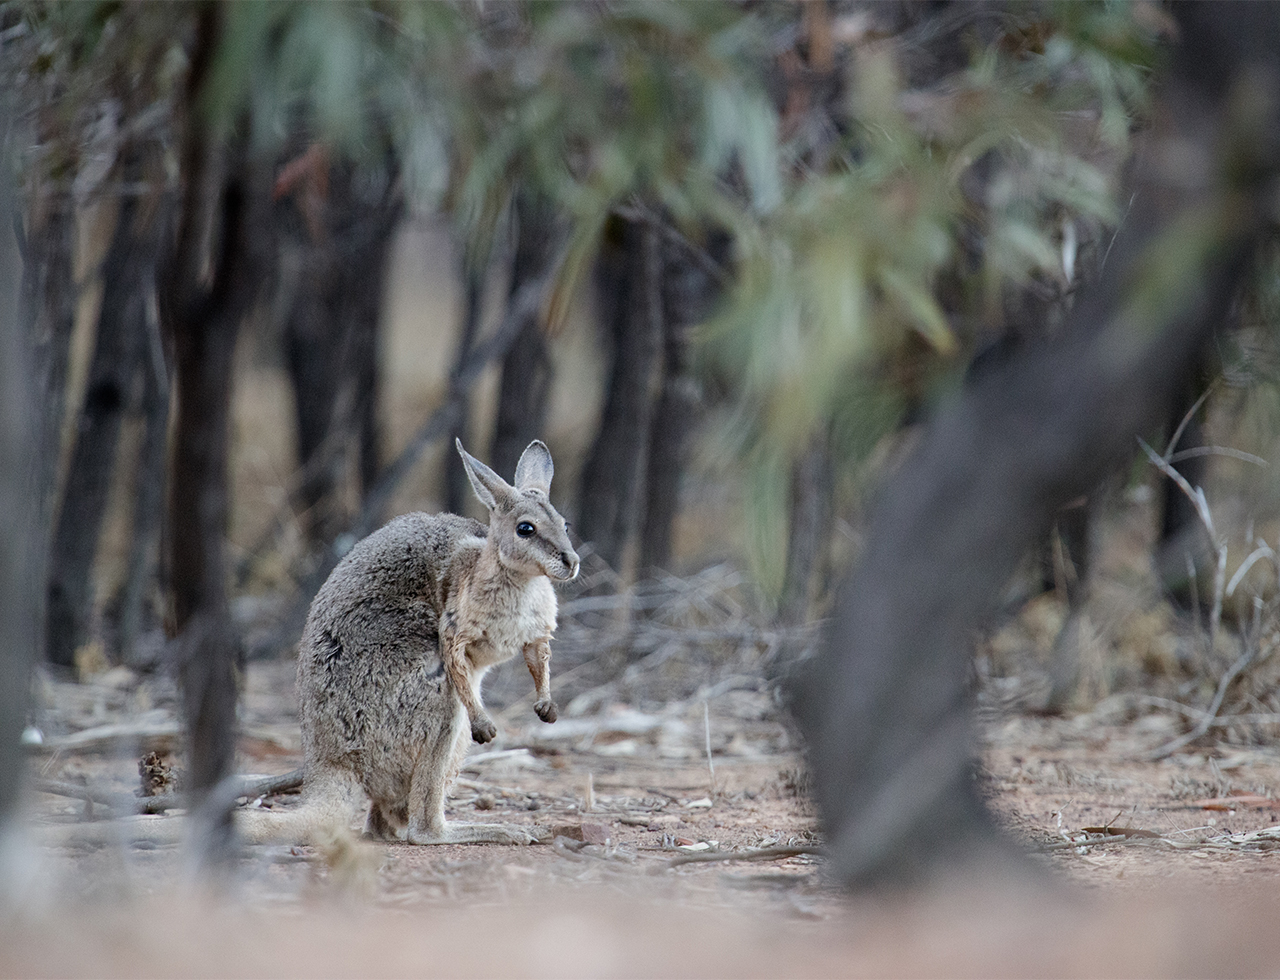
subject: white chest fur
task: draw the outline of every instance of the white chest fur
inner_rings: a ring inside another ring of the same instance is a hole
[[[459,610],[458,623],[460,630],[469,636],[468,657],[474,667],[485,668],[505,661],[520,653],[526,645],[551,636],[556,626],[557,600],[552,584],[546,577],[536,576],[516,588],[508,590],[500,602],[494,603],[491,595],[488,602],[463,602]]]

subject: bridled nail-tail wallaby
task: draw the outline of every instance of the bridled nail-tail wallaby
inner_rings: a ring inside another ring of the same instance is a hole
[[[550,639],[556,624],[557,602],[552,583],[575,579],[581,563],[568,538],[566,522],[548,500],[554,462],[542,441],[532,441],[517,462],[514,487],[463,449],[456,443],[475,493],[489,511],[489,525],[452,514],[411,513],[398,517],[356,544],[335,568],[312,602],[299,647],[298,686],[305,771],[303,804],[287,810],[241,809],[236,823],[248,841],[325,841],[344,836],[367,802],[366,836],[422,844],[463,843],[532,843],[531,828],[512,825],[445,823],[444,798],[471,741],[488,742],[497,732],[480,699],[481,680],[489,669],[522,653],[536,685],[535,711],[545,723],[557,720],[549,682]],[[134,836],[147,840],[178,839],[179,823],[142,818],[131,822]],[[94,835],[69,826],[56,836],[87,841]],[[115,829],[114,840],[130,835]]]
[[[480,682],[491,667],[522,653],[536,686],[535,712],[545,723],[557,720],[549,682],[550,639],[556,624],[557,602],[551,581],[572,581],[581,565],[567,535],[567,524],[548,499],[553,472],[552,456],[541,440],[530,443],[517,464],[513,487],[456,442],[474,492],[489,511],[489,526],[457,515],[404,514],[360,542],[340,562],[313,601],[300,644],[298,670],[306,797],[297,819],[309,824],[305,811],[348,816],[368,797],[367,835],[384,839],[404,838],[413,843],[528,843],[532,838],[527,828],[490,824],[445,824],[444,798],[471,741],[488,742],[497,730],[480,702]],[[269,812],[244,812],[248,838],[280,839]]]

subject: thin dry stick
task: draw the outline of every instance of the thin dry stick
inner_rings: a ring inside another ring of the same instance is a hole
[[[1219,538],[1202,488],[1193,488],[1183,475],[1170,464],[1168,459],[1158,454],[1139,436],[1138,442],[1154,465],[1174,482],[1193,503],[1217,557],[1217,563],[1215,571],[1214,600],[1210,615],[1209,648],[1210,655],[1215,648],[1217,632],[1220,624],[1223,596],[1225,589],[1225,571],[1227,552],[1226,543]],[[1182,425],[1174,436],[1180,435]]]
[[[1186,413],[1173,434],[1162,458],[1167,462],[1170,460],[1181,437],[1191,420],[1217,386],[1220,378],[1214,380]]]
[[[682,855],[671,859],[667,866],[674,867],[685,864],[736,861],[772,860],[802,855],[810,855],[821,856],[824,852],[822,848],[814,845],[797,845],[762,848],[748,851],[702,853]]]
[[[1149,841],[1163,838],[1154,838],[1121,834],[1114,834],[1095,837],[1081,841],[1058,841],[1042,845],[1035,850],[1043,852],[1089,847],[1101,844],[1110,844],[1140,841]]]
[[[1243,578],[1255,563],[1262,558],[1270,559],[1280,577],[1280,563],[1274,550],[1262,539],[1254,539],[1258,542],[1256,548],[1244,561],[1236,571],[1227,587],[1226,596],[1230,598]]]
[[[1232,458],[1251,463],[1265,468],[1269,466],[1269,462],[1265,459],[1256,455],[1229,447],[1211,446],[1201,446],[1180,451],[1170,454],[1166,457],[1170,463],[1179,462],[1189,458],[1216,455]]]
[[[1255,603],[1253,638],[1242,654],[1221,677],[1213,700],[1199,723],[1189,732],[1171,741],[1144,757],[1148,761],[1156,761],[1165,758],[1206,733],[1214,722],[1221,707],[1227,691],[1233,681],[1254,659],[1260,646],[1259,640],[1261,601]]]
[[[708,701],[704,699],[704,720],[705,742],[710,781],[710,791],[713,798],[716,794],[716,784],[711,744]]]
[[[1223,716],[1211,719],[1210,728],[1225,728],[1234,725],[1265,725],[1280,724],[1280,713],[1266,712],[1251,713]],[[1137,699],[1138,703],[1178,713],[1195,722],[1202,722],[1206,713],[1203,709],[1195,708],[1174,700],[1148,695],[1140,695]]]

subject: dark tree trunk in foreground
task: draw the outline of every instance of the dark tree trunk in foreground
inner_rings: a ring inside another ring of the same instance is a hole
[[[490,454],[490,465],[505,478],[510,479],[520,455],[534,438],[545,438],[544,429],[553,371],[548,342],[538,310],[524,318],[514,342],[503,359],[494,434]],[[516,206],[516,241],[509,294],[514,296],[525,283],[544,278],[556,258],[556,231],[553,212],[547,203],[526,192],[518,196]]]
[[[75,650],[87,639],[93,603],[91,576],[114,468],[121,425],[128,411],[133,380],[147,343],[146,317],[155,260],[154,217],[136,196],[122,199],[115,232],[101,271],[103,294],[84,400],[79,417],[50,555],[46,619],[47,654],[52,664],[73,667]],[[136,166],[125,166],[125,173],[135,175]]]
[[[806,738],[834,876],[847,885],[928,877],[951,865],[978,865],[1007,852],[972,780],[973,722],[966,690],[970,636],[993,608],[999,590],[1058,508],[1091,489],[1106,472],[1132,456],[1136,437],[1161,423],[1212,331],[1222,322],[1268,212],[1262,201],[1280,160],[1280,9],[1270,4],[1175,5],[1182,41],[1162,90],[1156,126],[1138,160],[1136,204],[1115,243],[1104,277],[1075,306],[1059,337],[1027,349],[974,382],[931,423],[919,446],[882,490],[860,561],[840,591],[826,647],[795,679],[792,702]],[[1179,170],[1173,161],[1188,160],[1188,145],[1214,165],[1203,175]],[[1249,75],[1248,98],[1235,83]]]
[[[614,358],[600,427],[586,464],[580,497],[579,534],[609,566],[621,572],[626,549],[642,518],[645,474],[663,339],[662,278],[662,245],[659,230],[648,222],[619,221],[620,241],[602,273],[601,287],[614,346]]]

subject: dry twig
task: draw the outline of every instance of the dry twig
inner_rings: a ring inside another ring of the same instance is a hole
[[[814,845],[793,845],[762,848],[744,851],[699,853],[683,855],[671,859],[666,867],[672,868],[689,863],[708,863],[712,862],[769,860],[805,855],[821,856],[824,852],[822,848]]]

